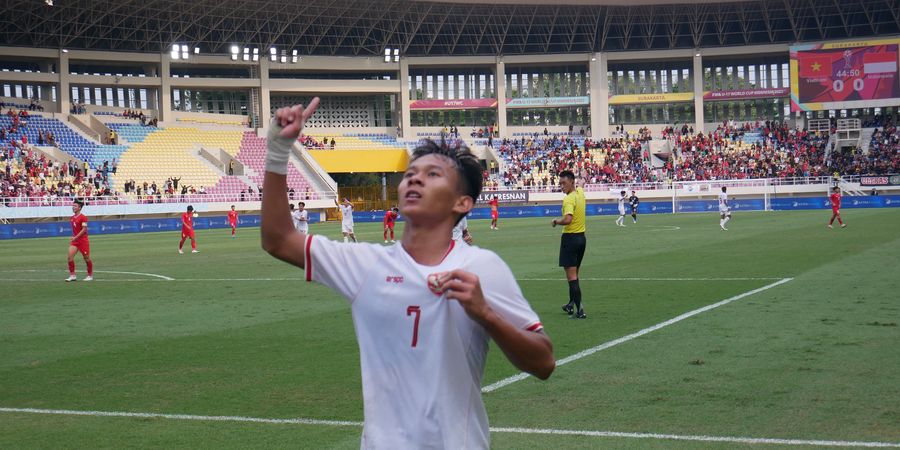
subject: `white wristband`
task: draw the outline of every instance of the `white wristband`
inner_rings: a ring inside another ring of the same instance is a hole
[[[287,169],[290,153],[295,139],[281,137],[279,134],[283,128],[273,119],[270,125],[267,137],[267,144],[268,150],[266,155],[265,168],[266,171],[283,175],[287,175]]]

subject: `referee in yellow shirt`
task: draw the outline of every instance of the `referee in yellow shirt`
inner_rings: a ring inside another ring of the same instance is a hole
[[[586,248],[585,227],[585,209],[586,205],[583,187],[576,187],[575,176],[573,172],[566,170],[559,173],[560,187],[566,195],[563,201],[562,212],[562,218],[552,220],[552,226],[564,225],[559,254],[559,265],[564,268],[569,287],[569,302],[561,308],[567,313],[578,319],[585,319],[586,315],[582,307],[581,296],[578,274]]]

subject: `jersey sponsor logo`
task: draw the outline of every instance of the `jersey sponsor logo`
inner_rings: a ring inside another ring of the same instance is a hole
[[[392,283],[399,284],[404,282],[404,278],[401,276],[393,276],[390,275],[386,276],[386,282],[388,283]]]

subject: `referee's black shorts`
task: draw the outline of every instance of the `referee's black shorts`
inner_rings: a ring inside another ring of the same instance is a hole
[[[586,239],[584,233],[562,233],[559,257],[559,267],[580,267],[582,262],[586,247]]]

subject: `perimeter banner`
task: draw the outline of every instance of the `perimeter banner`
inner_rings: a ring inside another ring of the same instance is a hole
[[[614,95],[609,97],[609,104],[612,105],[639,104],[658,103],[687,102],[694,101],[694,92],[686,92],[684,93],[672,93],[642,94]]]
[[[751,89],[737,90],[705,91],[703,97],[705,101],[714,101],[737,100],[750,99],[773,98],[786,97],[790,95],[790,88],[773,88],[771,89]]]
[[[410,103],[410,109],[434,109],[441,110],[464,109],[471,109],[494,108],[498,104],[497,99],[491,98],[486,98],[482,99],[458,99],[436,100],[415,100]]]
[[[896,174],[891,175],[879,176],[861,176],[860,181],[861,186],[885,186],[900,185],[900,175]]]
[[[511,190],[505,191],[499,190],[501,191],[482,191],[479,197],[476,201],[476,204],[485,204],[495,196],[497,197],[499,203],[524,203],[529,201],[529,192],[525,190]]]

